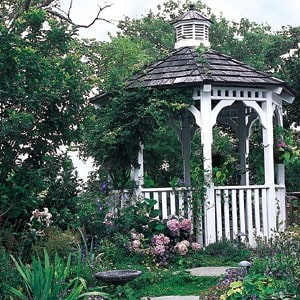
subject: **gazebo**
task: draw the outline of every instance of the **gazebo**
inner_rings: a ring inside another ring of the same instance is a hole
[[[189,106],[179,128],[170,122],[177,132],[182,145],[184,183],[187,188],[191,183],[189,162],[191,154],[191,142],[194,129],[189,124],[191,117],[201,132],[201,141],[203,149],[203,164],[206,171],[206,181],[207,185],[203,213],[201,217],[202,232],[198,237],[198,241],[205,245],[224,239],[233,240],[243,234],[250,245],[255,245],[255,236],[270,238],[276,229],[284,229],[286,219],[285,208],[285,197],[284,166],[280,164],[275,164],[273,155],[274,135],[273,131],[275,126],[282,126],[282,108],[283,102],[292,103],[294,96],[284,82],[219,52],[210,49],[209,34],[210,20],[203,16],[191,6],[187,12],[173,22],[176,32],[176,39],[175,48],[170,54],[147,67],[136,74],[128,81],[128,90],[143,87],[157,89],[181,87],[192,91],[193,97],[193,104]],[[230,125],[238,138],[240,166],[243,171],[238,186],[215,186],[212,181],[212,158],[213,128],[217,122]],[[138,160],[140,166],[132,172],[132,177],[139,185],[137,193],[158,200],[157,206],[162,210],[162,219],[171,214],[176,214],[180,206],[184,206],[184,197],[186,189],[176,194],[172,188],[163,188],[151,189],[143,187],[144,170],[143,165],[143,149],[142,145]],[[264,185],[250,184],[248,168],[249,141],[252,125],[257,121],[261,122],[264,150]]]

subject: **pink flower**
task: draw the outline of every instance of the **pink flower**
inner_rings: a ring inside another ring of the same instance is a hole
[[[141,245],[141,244],[140,240],[133,240],[132,243],[132,247],[135,249],[139,248]]]
[[[178,220],[176,219],[172,219],[167,222],[167,226],[171,232],[178,232],[180,228],[180,224]]]
[[[183,219],[180,224],[180,229],[181,229],[185,231],[190,231],[192,228],[192,224],[190,220],[188,219]]]
[[[131,231],[131,238],[134,240],[140,240],[144,239],[144,235],[141,233],[137,233],[133,231],[132,233]]]
[[[155,245],[157,246],[153,247],[153,252],[155,255],[159,255],[162,256],[165,252],[165,246],[163,245]]]
[[[188,249],[187,247],[184,243],[180,242],[178,242],[175,247],[175,248],[179,253],[179,254],[183,256],[186,255],[187,251],[188,253]]]
[[[161,233],[162,234],[156,235],[154,235],[152,239],[152,242],[156,245],[166,245],[170,243],[170,239],[168,237]]]
[[[190,246],[190,242],[186,240],[182,240],[181,243],[183,243],[183,244],[187,246],[185,247],[189,247]]]
[[[279,148],[285,148],[287,146],[285,142],[286,141],[282,141],[278,143],[277,146]]]
[[[201,249],[201,245],[199,243],[195,242],[191,243],[192,250],[197,251]]]

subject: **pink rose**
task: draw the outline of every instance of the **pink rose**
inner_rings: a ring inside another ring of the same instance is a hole
[[[180,223],[180,229],[184,230],[185,231],[190,231],[192,228],[192,224],[190,220],[188,219],[183,219]]]
[[[191,244],[192,250],[197,251],[201,249],[201,245],[198,243],[194,242]]]
[[[183,256],[186,255],[187,251],[188,253],[188,249],[187,247],[184,243],[180,242],[178,242],[175,247],[175,248],[179,253],[179,254]]]

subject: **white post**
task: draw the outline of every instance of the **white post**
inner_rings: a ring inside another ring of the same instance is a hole
[[[190,159],[191,155],[191,133],[190,124],[188,118],[188,112],[186,112],[183,117],[182,120],[182,126],[180,139],[182,147],[183,167],[184,183],[186,187],[190,187],[191,183]]]
[[[203,87],[201,101],[200,99],[201,125],[201,140],[203,147],[203,165],[205,174],[206,182],[206,194],[204,206],[205,213],[204,217],[205,227],[205,244],[207,245],[216,241],[216,218],[215,207],[214,188],[212,180],[212,159],[213,127],[212,121],[211,90],[211,85],[204,85]]]
[[[136,191],[135,191],[137,195],[140,195],[142,191],[142,186],[144,183],[144,168],[143,155],[143,151],[144,147],[141,143],[140,145],[140,149],[138,153],[138,167],[132,169],[131,172],[131,180],[133,180],[137,185]]]
[[[267,199],[268,221],[268,237],[270,238],[276,228],[277,205],[276,204],[275,180],[274,171],[273,145],[274,144],[273,137],[273,115],[272,98],[272,94],[273,93],[269,92],[267,97],[267,101],[262,104],[262,108],[265,114],[266,120],[266,128],[263,128],[263,134],[264,156],[265,183],[268,188],[267,191]]]

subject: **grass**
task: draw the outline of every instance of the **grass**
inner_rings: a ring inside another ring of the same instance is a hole
[[[145,287],[140,291],[138,295],[141,299],[142,296],[155,296],[178,295],[199,295],[200,291],[203,291],[216,285],[218,281],[219,277],[203,277],[193,276],[185,272],[174,273],[166,272],[160,276],[160,280],[155,283],[151,284],[141,285]],[[134,285],[141,286],[139,282],[137,281]]]
[[[176,272],[168,270],[155,270],[143,272],[141,276],[133,281],[122,286],[106,285],[103,291],[112,295],[112,299],[122,299],[137,300],[146,297],[152,297],[176,295],[199,295],[201,291],[205,291],[210,288],[214,287],[218,284],[219,277],[209,276],[204,276],[202,277],[189,275],[190,273],[183,271],[178,271]]]
[[[112,295],[112,299],[124,299],[137,300],[143,297],[152,297],[176,295],[198,295],[202,292],[215,287],[221,277],[207,276],[193,276],[185,270],[190,268],[208,266],[236,266],[239,261],[247,258],[237,255],[225,256],[215,253],[212,254],[201,251],[200,252],[188,257],[175,256],[165,268],[155,267],[151,263],[136,255],[123,256],[122,262],[118,259],[114,261],[113,269],[136,269],[142,271],[142,275],[133,281],[123,286],[116,287],[114,286],[108,286],[103,290]]]

